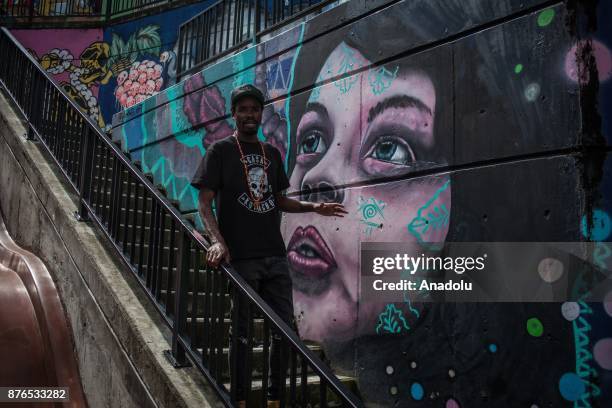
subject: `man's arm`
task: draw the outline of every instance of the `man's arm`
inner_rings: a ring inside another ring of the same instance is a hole
[[[275,194],[275,199],[279,209],[284,212],[293,213],[315,212],[318,214],[326,216],[333,216],[342,217],[349,212],[347,212],[342,204],[336,203],[320,203],[304,202],[289,198],[280,193]]]
[[[198,208],[207,232],[211,241],[211,245],[207,252],[206,259],[213,267],[217,267],[222,260],[228,263],[230,262],[230,257],[228,248],[219,230],[217,221],[212,211],[212,201],[215,196],[215,192],[206,188],[201,188],[199,193],[198,202]]]

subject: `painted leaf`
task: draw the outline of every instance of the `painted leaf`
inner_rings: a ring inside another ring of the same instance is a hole
[[[117,60],[123,57],[128,50],[126,45],[120,36],[115,33],[112,34],[112,39],[109,53],[110,53],[109,60],[108,58],[107,65],[108,67],[112,66]]]
[[[125,55],[123,56],[128,58],[130,62],[135,62],[138,58],[140,53],[137,46],[135,37],[131,36],[128,41],[126,47],[126,52],[129,55]]]
[[[399,333],[403,330],[410,330],[409,326],[404,317],[402,311],[396,308],[394,304],[387,304],[385,310],[379,316],[378,324],[375,330],[377,334],[385,333]]]
[[[142,54],[146,53],[152,55],[159,56],[161,49],[161,40],[159,32],[159,26],[155,25],[150,25],[142,28],[138,31],[135,37],[136,43],[136,47],[140,52]]]
[[[438,206],[434,204],[444,190],[447,189],[450,184],[450,179],[439,189],[433,195],[423,206],[419,208],[416,215],[407,226],[409,232],[416,237],[419,243],[427,247],[431,245],[431,243],[427,241],[425,235],[429,232],[430,228],[434,231],[442,229],[449,224],[449,212],[444,203],[442,203]]]
[[[449,213],[444,204],[441,204],[440,207],[436,206],[432,209],[434,210],[428,214],[428,224],[434,229],[439,229],[444,227],[448,225],[449,219]]]

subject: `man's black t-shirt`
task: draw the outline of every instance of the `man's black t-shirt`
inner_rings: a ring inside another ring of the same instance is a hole
[[[262,143],[265,150],[265,168],[260,143],[240,142],[244,156],[244,165],[234,136],[214,142],[207,150],[195,174],[191,184],[197,188],[207,188],[216,192],[215,202],[217,218],[220,231],[229,249],[231,258],[235,260],[274,256],[282,256],[287,253],[280,231],[280,215],[273,195],[287,189],[289,184],[279,151],[269,143]],[[251,197],[259,201],[259,206],[255,205]]]

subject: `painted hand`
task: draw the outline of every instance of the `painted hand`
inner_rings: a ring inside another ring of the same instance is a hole
[[[315,205],[315,213],[325,216],[331,216],[344,217],[344,214],[348,214],[343,205],[338,203],[322,203]]]
[[[227,248],[223,243],[217,242],[209,247],[206,256],[206,260],[209,265],[215,268],[219,266],[220,262],[223,261],[229,263],[231,259],[230,258],[229,252]]]

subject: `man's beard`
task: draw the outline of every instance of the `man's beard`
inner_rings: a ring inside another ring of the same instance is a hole
[[[243,129],[239,129],[242,134],[246,136],[250,136],[257,135],[260,126],[259,125],[252,130],[251,128],[248,128],[243,125],[242,128]]]

